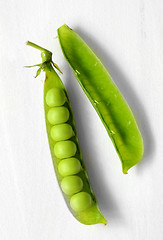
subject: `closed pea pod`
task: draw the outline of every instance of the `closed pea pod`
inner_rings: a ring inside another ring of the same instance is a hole
[[[58,182],[68,207],[76,219],[81,223],[89,225],[93,224],[102,223],[107,224],[106,220],[103,216],[98,207],[96,198],[89,183],[88,176],[81,154],[78,142],[77,135],[72,112],[69,99],[67,93],[63,84],[61,80],[54,69],[54,67],[59,70],[58,66],[52,62],[52,53],[45,49],[31,42],[27,42],[27,44],[40,50],[42,58],[42,63],[35,66],[39,66],[36,76],[41,72],[41,68],[44,71],[46,76],[44,84],[44,102],[45,116],[46,126],[50,150],[55,171]],[[76,195],[80,193],[82,195]]]
[[[131,110],[117,87],[112,80],[110,75],[102,63],[90,48],[80,36],[66,25],[62,25],[58,30],[58,36],[61,47],[64,55],[66,59],[72,68],[77,79],[83,90],[89,99],[102,121],[110,137],[121,160],[123,173],[127,173],[130,168],[138,163],[142,158],[144,150],[143,140],[135,119]]]

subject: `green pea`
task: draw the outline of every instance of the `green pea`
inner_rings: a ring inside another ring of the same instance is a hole
[[[83,186],[83,182],[81,178],[77,176],[70,176],[63,178],[63,180],[61,182],[61,187],[63,192],[68,195],[72,195],[82,190]]]
[[[58,124],[60,125],[56,125],[51,128],[51,132],[50,133],[53,140],[57,141],[61,141],[66,140],[70,138],[74,135],[73,130],[71,126],[72,125],[66,124]]]
[[[81,192],[79,193],[78,193],[72,196],[70,200],[70,205],[74,211],[78,212],[86,210],[88,208],[92,205],[92,200],[91,195],[86,192]]]
[[[76,152],[77,148],[76,149],[76,144],[74,142],[70,141],[60,141],[62,142],[57,142],[54,147],[54,153],[56,156],[56,157],[60,159],[67,158],[74,156]]]
[[[56,107],[52,108],[48,111],[47,116],[47,118],[50,123],[56,125],[54,124],[58,124],[65,123],[69,118],[69,112],[67,108],[65,107]]]
[[[49,107],[52,107],[61,106],[65,103],[66,99],[66,98],[65,94],[63,90],[59,88],[53,88],[49,90],[46,95],[46,102]]]
[[[69,159],[65,159],[61,161],[60,162],[58,165],[58,170],[61,175],[65,177],[65,176],[72,175],[76,174],[81,171],[81,165],[79,160],[75,158],[67,158]]]

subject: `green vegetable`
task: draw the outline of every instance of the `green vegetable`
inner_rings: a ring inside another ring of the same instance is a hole
[[[81,191],[83,187],[83,182],[81,178],[77,176],[67,176],[69,177],[64,177],[62,181],[61,182],[61,187],[64,193],[68,195],[72,195],[76,193]]]
[[[33,43],[27,41],[27,45],[34,47],[37,49],[41,50],[42,62],[43,63],[35,65],[39,67],[36,76],[38,76],[42,69],[45,73],[46,76],[44,84],[44,101],[45,117],[47,132],[51,154],[55,171],[59,185],[61,189],[67,205],[74,216],[81,223],[89,225],[93,224],[102,223],[107,224],[106,220],[101,213],[98,207],[96,198],[91,188],[89,181],[87,172],[83,161],[78,142],[78,140],[72,112],[69,99],[65,88],[61,80],[54,69],[53,66],[60,71],[57,65],[52,62],[52,53],[45,49],[40,47]]]
[[[50,124],[51,123],[52,125],[59,124],[67,122],[68,118],[69,120],[69,112],[67,108],[65,107],[53,107],[55,108],[50,108],[50,109],[47,114],[47,118]]]
[[[76,144],[72,141],[61,141],[57,142],[54,146],[54,153],[57,158],[61,159],[65,158],[69,158],[75,155],[77,148],[76,149]]]
[[[60,162],[58,165],[58,169],[59,173],[63,176],[73,175],[76,174],[81,171],[82,168],[81,167],[80,161],[78,159],[74,158],[67,158],[69,159],[65,159],[61,161]]]
[[[46,95],[46,102],[49,107],[52,107],[61,106],[65,103],[66,99],[66,98],[65,94],[63,90],[58,88],[53,88],[49,90]]]
[[[66,25],[62,25],[58,30],[58,35],[61,48],[66,59],[72,68],[77,79],[83,90],[89,99],[102,121],[112,141],[121,160],[122,164],[123,173],[127,173],[128,169],[129,169],[140,161],[143,155],[144,148],[142,138],[136,122],[132,113],[130,109],[117,87],[113,82],[108,72],[99,59],[78,34]]]
[[[91,194],[89,194],[86,192],[82,192],[78,193],[71,197],[70,202],[70,204],[73,210],[74,209],[76,211],[80,212],[84,210],[89,208],[90,207],[92,203],[92,199],[90,195]]]
[[[53,139],[53,140],[57,141],[61,141],[69,139],[74,135],[73,130],[70,124],[58,124],[60,125],[56,125],[52,127],[50,132],[51,136]]]

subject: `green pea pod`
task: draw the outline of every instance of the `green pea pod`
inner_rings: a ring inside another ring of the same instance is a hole
[[[101,213],[97,204],[97,201],[90,185],[87,172],[84,164],[79,146],[74,120],[68,95],[64,86],[61,80],[54,69],[55,68],[60,71],[59,67],[52,62],[52,53],[45,49],[31,42],[27,42],[27,45],[34,47],[41,51],[42,63],[34,66],[39,66],[36,76],[43,70],[46,76],[44,84],[44,103],[46,127],[51,154],[54,167],[58,182],[68,207],[76,219],[80,222],[87,225],[102,223],[107,224],[106,220]]]
[[[121,160],[123,173],[126,174],[129,169],[140,161],[143,155],[144,148],[142,138],[136,122],[130,108],[129,107],[115,84],[112,80],[110,75],[102,63],[80,36],[66,25],[62,25],[58,30],[58,36],[61,48],[66,59],[72,68],[75,75],[77,79],[83,90],[89,99],[102,121],[110,137]]]

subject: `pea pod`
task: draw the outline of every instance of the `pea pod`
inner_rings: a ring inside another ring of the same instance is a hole
[[[56,64],[52,62],[52,53],[45,49],[31,42],[27,42],[28,45],[40,50],[42,58],[42,63],[34,66],[39,66],[36,76],[43,70],[46,76],[44,84],[44,103],[46,127],[51,154],[54,167],[57,179],[67,205],[74,217],[80,222],[87,225],[102,223],[107,224],[106,220],[100,211],[94,194],[90,185],[87,172],[84,164],[79,146],[73,115],[67,92],[60,78],[54,69],[55,66],[59,71],[59,67]]]
[[[102,63],[95,54],[78,34],[66,25],[62,25],[58,30],[58,36],[61,48],[66,59],[72,68],[76,78],[98,114],[106,129],[110,137],[121,160],[123,173],[126,174],[129,169],[140,161],[143,155],[144,148],[143,145],[143,141],[135,119],[132,112],[119,90],[115,84],[112,80],[110,75]]]

